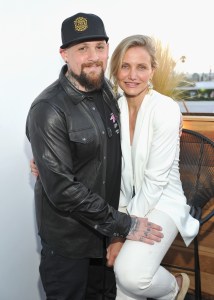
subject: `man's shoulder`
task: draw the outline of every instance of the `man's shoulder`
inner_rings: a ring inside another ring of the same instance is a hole
[[[57,98],[58,94],[59,94],[61,89],[60,87],[59,80],[57,80],[51,84],[42,91],[35,99],[32,103],[31,108],[35,106],[40,103],[53,103]]]
[[[114,105],[112,106],[116,107],[117,111],[119,111],[118,101],[119,95],[118,93],[114,91],[114,88],[110,80],[106,78],[105,79],[103,87],[104,92],[107,94],[110,105]]]
[[[110,97],[115,98],[115,94],[113,88],[113,86],[111,82],[108,78],[105,78],[103,86],[103,90],[107,92],[107,93]]]

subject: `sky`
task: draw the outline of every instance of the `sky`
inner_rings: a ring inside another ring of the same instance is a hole
[[[214,62],[213,21],[214,14],[213,9],[213,0],[131,0],[110,0],[108,1],[96,0],[10,0],[8,1],[1,1],[1,20],[0,32],[3,45],[7,45],[12,43],[13,49],[1,49],[7,53],[5,54],[10,56],[9,61],[12,59],[22,59],[22,64],[26,64],[30,69],[32,65],[31,59],[35,64],[42,64],[44,57],[48,56],[50,60],[54,58],[56,64],[61,63],[58,53],[58,49],[61,43],[60,32],[61,24],[64,19],[78,12],[89,12],[97,14],[102,18],[105,24],[107,32],[110,38],[110,54],[121,39],[132,34],[144,34],[151,35],[158,38],[165,44],[169,45],[173,56],[177,62],[178,68],[186,72],[205,72],[214,71]],[[183,64],[179,59],[182,55],[186,56],[186,60]],[[5,56],[0,58],[5,62]]]
[[[58,78],[63,62],[59,53],[59,48],[61,44],[61,25],[64,19],[78,12],[95,13],[103,19],[109,39],[110,56],[117,45],[123,38],[133,34],[144,34],[152,36],[158,39],[171,50],[172,56],[177,63],[177,70],[186,73],[209,73],[210,69],[214,72],[213,14],[213,0],[111,0],[107,1],[97,0],[9,0],[5,1],[1,0],[0,5],[0,35],[1,39],[0,58],[0,103],[7,104],[7,108],[10,112],[14,122],[23,122],[23,116],[25,117],[32,101],[42,90]],[[0,129],[7,129],[8,116],[1,108],[0,113]],[[181,55],[186,57],[185,64],[180,61]],[[20,130],[23,135],[23,128],[19,127],[15,130]],[[19,113],[14,109],[14,105],[19,109]]]

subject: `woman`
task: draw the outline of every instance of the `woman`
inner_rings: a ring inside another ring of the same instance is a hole
[[[119,99],[119,105],[121,112],[122,175],[122,181],[120,199],[120,210],[130,214],[148,218],[149,221],[162,225],[164,237],[161,242],[153,245],[127,240],[123,245],[115,261],[114,268],[117,284],[117,300],[140,299],[152,298],[161,300],[184,299],[189,285],[189,277],[183,273],[174,276],[160,265],[162,260],[179,231],[187,247],[199,231],[199,222],[188,213],[190,208],[186,203],[186,199],[183,193],[179,172],[179,135],[180,113],[179,107],[176,102],[152,89],[151,81],[157,66],[154,43],[150,37],[139,35],[135,35],[126,38],[117,46],[112,56],[110,66],[110,76],[116,87],[119,86],[125,94]],[[115,243],[110,246],[107,258],[111,259],[115,247],[121,247]],[[146,231],[145,236],[150,234]]]

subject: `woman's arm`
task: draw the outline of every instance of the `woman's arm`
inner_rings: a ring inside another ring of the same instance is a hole
[[[31,173],[36,177],[40,176],[39,175],[39,172],[37,166],[36,166],[34,158],[33,157],[30,161],[30,165]]]

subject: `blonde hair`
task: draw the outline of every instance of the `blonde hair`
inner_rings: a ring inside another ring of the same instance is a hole
[[[109,69],[110,75],[110,79],[111,79],[113,83],[115,88],[115,93],[117,90],[118,85],[117,82],[117,75],[118,71],[121,67],[123,58],[127,50],[133,47],[141,47],[145,48],[148,52],[151,58],[151,65],[153,69],[156,69],[158,65],[156,57],[155,41],[150,37],[145,35],[133,35],[123,39],[118,45],[114,51],[111,57]]]
[[[177,88],[181,83],[184,85],[188,85],[188,82],[186,82],[184,74],[175,72],[176,63],[174,59],[172,58],[169,47],[164,47],[160,40],[144,35],[132,35],[122,40],[118,45],[114,51],[111,58],[109,68],[109,72],[110,78],[113,83],[113,88],[116,95],[118,91],[117,74],[121,66],[123,58],[126,52],[129,48],[136,47],[141,47],[145,48],[148,52],[151,58],[151,66],[155,71],[152,80],[152,84],[155,90],[163,94],[178,100],[182,99],[183,95],[181,91]]]

